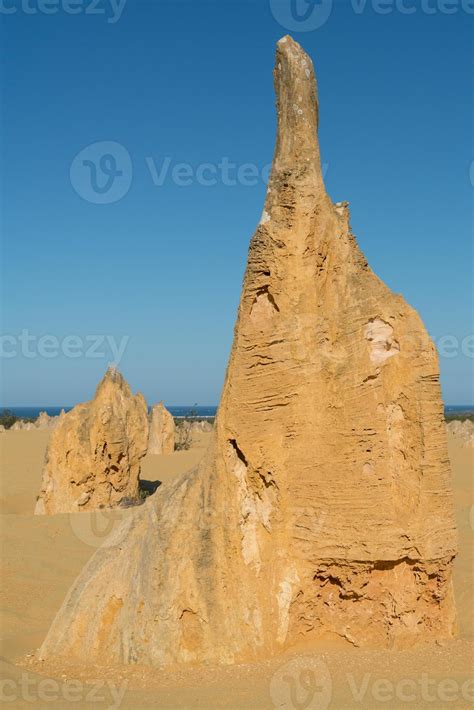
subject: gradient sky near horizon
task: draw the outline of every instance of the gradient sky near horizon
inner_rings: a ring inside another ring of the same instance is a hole
[[[439,347],[444,400],[449,404],[474,404],[472,199],[474,192],[472,122],[473,56],[472,51],[473,3],[450,0],[297,1],[292,13],[292,0],[127,0],[119,18],[116,10],[123,0],[98,0],[93,15],[89,0],[2,0],[0,14],[4,39],[2,160],[3,164],[2,333],[8,336],[1,359],[1,406],[68,405],[90,398],[114,353],[102,342],[91,357],[92,335],[129,339],[119,366],[133,389],[142,391],[150,403],[161,399],[170,404],[217,404],[224,377],[250,237],[261,217],[265,191],[264,169],[271,161],[276,130],[272,73],[276,40],[289,32],[313,58],[318,79],[320,107],[320,141],[328,191],[334,201],[350,201],[353,230],[374,271],[418,310]],[[61,351],[68,336],[83,338],[83,346],[65,345],[70,358]],[[18,337],[23,333],[31,338],[26,347]],[[107,152],[115,161],[97,162]]]

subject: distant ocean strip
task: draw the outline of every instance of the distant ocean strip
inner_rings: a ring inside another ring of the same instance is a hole
[[[66,412],[72,408],[71,406],[57,407],[51,406],[31,407],[15,407],[17,406],[6,407],[0,406],[0,412],[6,409],[11,410],[17,417],[28,419],[36,419],[41,411],[46,411],[49,416],[57,416],[63,408]],[[204,417],[210,418],[215,416],[217,411],[217,406],[213,405],[205,406],[170,406],[166,405],[168,409],[174,417],[187,417],[194,416],[199,418]],[[445,413],[449,414],[458,413],[465,413],[474,414],[474,405],[450,405],[445,407]]]
[[[66,412],[73,408],[71,406],[57,407],[52,406],[32,407],[0,406],[0,412],[7,409],[20,418],[31,419],[36,419],[41,411],[46,411],[49,416],[55,416],[59,414],[63,408]],[[214,417],[217,410],[217,406],[170,406],[166,405],[168,409],[174,417],[189,417],[193,416],[198,417]]]

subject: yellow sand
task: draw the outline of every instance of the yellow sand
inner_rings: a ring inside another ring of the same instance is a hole
[[[408,651],[361,650],[348,646],[294,649],[292,653],[264,663],[214,668],[193,667],[174,671],[129,667],[120,670],[108,668],[106,658],[102,667],[65,669],[36,663],[29,665],[26,656],[37,649],[73,581],[92,554],[122,517],[130,514],[129,510],[52,516],[34,516],[32,512],[40,485],[42,464],[49,431],[12,431],[0,435],[1,469],[0,507],[2,575],[0,628],[2,645],[0,701],[11,707],[58,707],[103,708],[107,707],[212,708],[361,708],[469,708],[474,704],[474,669],[473,665],[474,617],[473,613],[474,565],[473,449],[462,448],[458,439],[448,438],[453,472],[455,501],[460,537],[459,554],[455,567],[455,588],[459,620],[459,638],[449,644],[425,646]],[[161,481],[164,486],[177,475],[192,468],[203,455],[208,435],[201,435],[193,449],[168,456],[147,456],[142,467],[142,478],[150,482]]]

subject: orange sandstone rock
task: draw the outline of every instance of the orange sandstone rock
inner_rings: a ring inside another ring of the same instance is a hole
[[[140,459],[146,454],[148,433],[147,405],[141,393],[133,396],[128,385],[120,373],[113,369],[109,369],[97,389],[93,400],[76,406],[66,414],[62,413],[51,434],[46,454],[42,484],[35,510],[35,514],[49,514],[84,511],[117,506],[126,499],[136,499],[138,494],[140,467]]]
[[[324,188],[317,137],[318,111],[316,84],[311,60],[289,36],[278,41],[275,74],[279,135],[262,219],[251,242],[232,350],[211,445],[200,467],[155,494],[89,562],[61,608],[42,646],[41,655],[131,663],[233,662],[268,656],[303,640],[340,638],[359,646],[399,647],[452,636],[455,618],[451,576],[456,544],[450,475],[436,351],[417,313],[373,274],[350,229],[348,204],[333,205]]]
[[[165,455],[174,453],[175,443],[175,425],[174,420],[171,414],[166,408],[162,401],[152,407],[149,419],[149,432],[148,453],[153,454],[161,454]]]

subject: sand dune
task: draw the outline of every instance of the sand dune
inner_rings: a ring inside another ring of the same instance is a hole
[[[455,567],[455,589],[459,620],[459,638],[453,642],[405,651],[360,650],[346,645],[314,649],[298,648],[282,657],[264,663],[215,668],[191,668],[162,673],[158,670],[141,668],[109,669],[104,658],[104,667],[61,669],[37,664],[29,667],[26,655],[37,649],[73,581],[96,548],[106,540],[107,533],[125,516],[134,514],[133,509],[52,516],[33,516],[33,510],[40,485],[42,464],[49,430],[8,432],[1,435],[1,472],[0,519],[2,538],[2,556],[1,624],[2,652],[1,672],[3,700],[15,707],[30,707],[34,700],[42,707],[98,707],[97,699],[102,698],[101,707],[220,708],[287,708],[298,707],[315,708],[399,708],[404,707],[469,708],[474,700],[473,662],[474,620],[472,600],[474,584],[474,526],[473,449],[463,448],[452,435],[448,440],[453,472],[456,510],[460,537],[459,555]],[[203,455],[208,435],[202,434],[193,449],[168,456],[147,456],[142,467],[142,479],[165,486],[177,475],[192,468]]]

